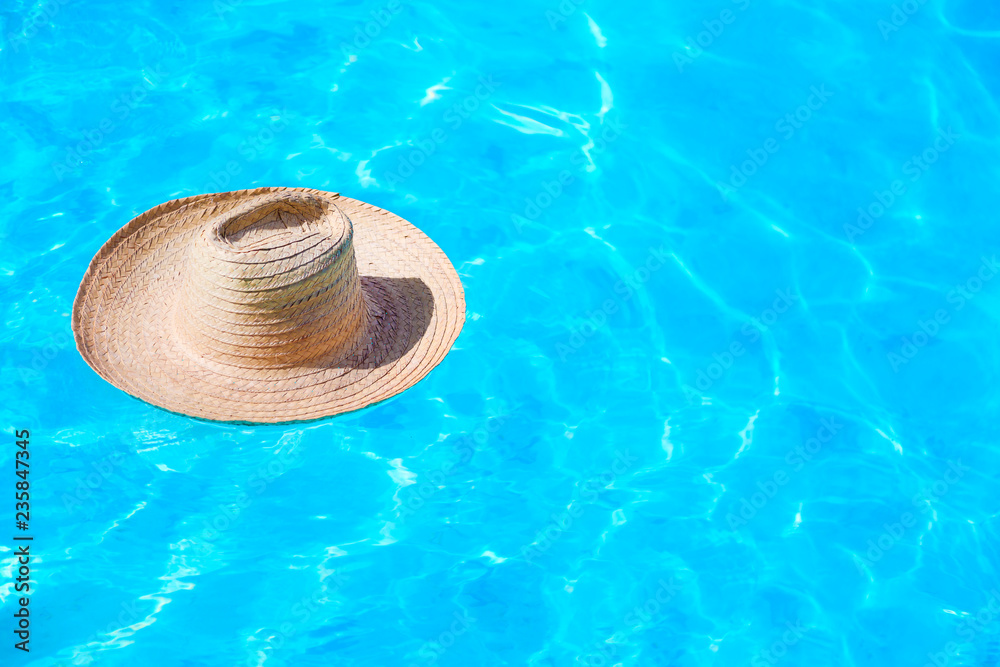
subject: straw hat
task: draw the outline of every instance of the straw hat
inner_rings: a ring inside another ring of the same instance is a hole
[[[72,322],[78,349],[89,365],[110,383],[136,397],[170,411],[209,420],[248,423],[278,423],[316,419],[358,409],[382,401],[414,385],[444,358],[463,326],[465,314],[464,292],[456,271],[442,250],[419,229],[390,212],[338,194],[299,188],[264,188],[198,196],[166,202],[138,216],[111,237],[92,260],[76,296]]]

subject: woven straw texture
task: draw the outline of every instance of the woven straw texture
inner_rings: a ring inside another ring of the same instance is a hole
[[[116,233],[94,257],[82,281],[74,304],[73,329],[80,354],[99,375],[127,393],[170,411],[208,420],[247,423],[280,423],[311,420],[357,410],[400,393],[420,380],[444,358],[459,334],[465,319],[464,293],[457,272],[441,249],[416,227],[388,211],[333,193],[297,188],[264,188],[172,200],[141,214]]]

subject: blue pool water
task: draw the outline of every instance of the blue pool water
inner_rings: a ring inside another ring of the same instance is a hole
[[[1000,9],[983,1],[785,2],[757,0],[655,3],[578,0],[503,3],[221,0],[120,3],[10,0],[0,10],[0,221],[3,306],[0,475],[0,665],[59,666],[720,665],[989,666],[1000,661],[999,448],[1000,292],[997,212]],[[399,213],[427,232],[451,257],[465,284],[469,318],[450,356],[415,388],[367,411],[305,425],[257,428],[203,423],[152,408],[111,387],[88,368],[71,344],[70,315],[75,290],[92,255],[130,217],[170,198],[267,185],[300,186],[341,192]],[[30,655],[14,650],[14,430],[31,429],[33,587]]]

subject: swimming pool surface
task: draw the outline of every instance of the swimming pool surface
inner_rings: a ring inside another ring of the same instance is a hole
[[[0,664],[38,666],[574,666],[991,666],[1000,662],[1000,448],[1000,264],[997,187],[1000,160],[1000,11],[995,3],[949,0],[847,3],[750,0],[658,3],[585,1],[472,3],[222,0],[124,3],[10,0],[0,10],[0,287],[3,297],[0,481]],[[80,278],[100,245],[131,217],[166,200],[203,193],[275,185],[333,190],[396,212],[428,233],[453,260],[466,290],[468,321],[449,357],[413,389],[368,410],[311,424],[255,428],[199,422],[150,407],[111,387],[87,367],[72,344],[69,315]],[[31,653],[14,650],[14,430],[31,429],[32,548]]]

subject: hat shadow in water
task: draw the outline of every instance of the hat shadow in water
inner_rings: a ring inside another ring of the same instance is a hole
[[[396,298],[378,300],[383,304],[389,304],[381,317],[369,317],[369,327],[375,343],[367,345],[345,357],[341,351],[303,362],[303,366],[317,368],[373,369],[392,364],[404,356],[427,333],[434,310],[434,297],[426,283],[420,278],[395,278],[372,276],[360,276],[361,289],[367,295],[378,297],[392,295]],[[395,310],[407,303],[414,308],[401,313]]]

